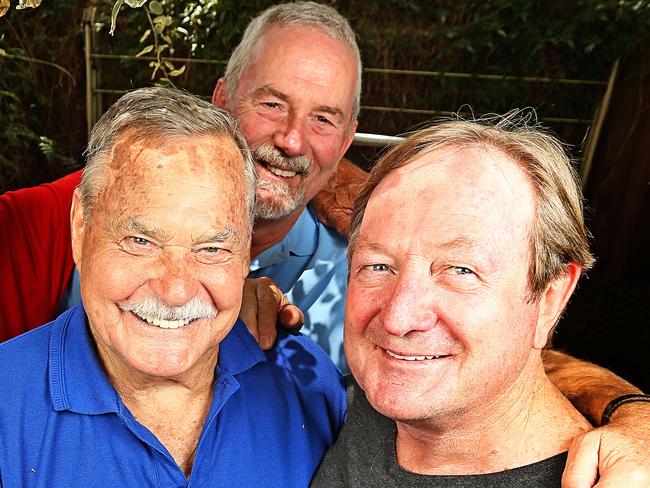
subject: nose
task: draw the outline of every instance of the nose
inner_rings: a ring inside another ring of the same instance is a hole
[[[412,332],[430,330],[436,325],[438,318],[435,301],[433,294],[433,288],[426,277],[419,278],[411,274],[401,273],[387,302],[383,308],[381,320],[384,331],[393,336],[402,337]]]
[[[150,280],[150,285],[154,292],[167,304],[171,306],[182,306],[194,297],[198,292],[198,282],[195,275],[194,266],[195,264],[191,257],[189,249],[171,246],[167,246],[164,250],[153,269],[154,273],[154,278]]]
[[[286,155],[291,157],[305,154],[306,137],[304,125],[304,121],[300,117],[295,114],[291,114],[275,132],[273,136],[274,145],[279,149],[283,151]]]

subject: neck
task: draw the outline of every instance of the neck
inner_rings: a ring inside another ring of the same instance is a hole
[[[482,405],[462,414],[458,418],[409,422],[397,422],[396,452],[398,463],[407,470],[422,474],[454,475],[492,473],[527,465],[566,451],[573,437],[591,428],[587,422],[555,388],[546,377],[540,360],[534,375],[522,374],[516,384],[498,398],[486,405]]]
[[[102,348],[98,347],[105,368],[112,384],[129,410],[139,423],[148,428],[165,447],[187,477],[189,477],[198,445],[200,435],[212,402],[212,388],[215,372],[217,354],[213,354],[214,360],[199,364],[189,372],[174,378],[163,378],[153,377],[128,370],[116,361],[111,361],[111,357],[101,353]]]
[[[302,206],[288,216],[277,219],[256,219],[255,221],[251,243],[251,260],[264,251],[272,246],[286,237],[306,206]]]

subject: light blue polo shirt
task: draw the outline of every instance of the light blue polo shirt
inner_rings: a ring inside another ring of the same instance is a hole
[[[309,205],[302,213],[286,237],[260,254],[251,262],[249,276],[253,278],[269,277],[278,285],[292,303],[298,306],[305,315],[305,324],[300,331],[319,344],[339,367],[343,373],[349,372],[343,349],[343,331],[345,300],[347,285],[347,241],[334,230],[320,223]],[[75,267],[70,283],[69,289],[62,302],[61,312],[81,302],[78,272]]]
[[[343,349],[343,329],[346,291],[347,287],[347,241],[334,230],[319,222],[309,205],[302,213],[285,238],[260,254],[251,262],[249,276],[255,278],[265,276],[271,278],[281,289],[292,303],[298,306],[305,313],[305,324],[301,330],[304,335],[308,336],[324,349],[344,373],[348,372]]]
[[[88,330],[85,310],[78,305],[50,323],[0,345],[0,487],[139,487],[305,487],[343,424],[345,412],[345,392],[341,376],[324,352],[308,339],[280,332],[278,345],[265,354],[239,320],[221,344],[211,407],[202,430],[190,479],[186,478],[166,449],[151,432],[135,419],[111,385],[100,363]]]

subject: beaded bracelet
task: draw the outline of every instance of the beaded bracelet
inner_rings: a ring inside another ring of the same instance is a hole
[[[650,395],[642,394],[626,394],[615,398],[607,405],[603,413],[601,420],[601,426],[606,425],[611,419],[611,417],[615,410],[621,406],[627,403],[640,401],[641,402],[650,402]]]

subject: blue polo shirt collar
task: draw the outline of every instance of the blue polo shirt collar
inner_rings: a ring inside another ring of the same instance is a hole
[[[254,259],[252,261],[250,267],[251,271],[255,271],[286,260],[290,255],[301,256],[310,256],[314,254],[318,247],[317,231],[318,223],[310,208],[306,207],[298,218],[285,238],[273,246],[267,249]]]
[[[87,318],[83,305],[78,305],[57,318],[56,323],[52,330],[49,347],[49,386],[54,410],[70,410],[77,413],[95,415],[120,412],[121,400],[109,380],[101,363],[88,327]],[[238,320],[231,331],[221,342],[219,362],[217,372],[218,377],[238,374],[251,368],[259,362],[266,361],[266,357],[242,322]]]

